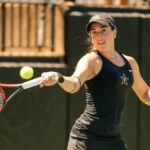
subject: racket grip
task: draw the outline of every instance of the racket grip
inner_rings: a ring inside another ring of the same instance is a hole
[[[38,77],[38,78],[33,79],[23,83],[22,86],[23,89],[26,89],[39,85],[39,84],[42,79],[42,77]]]

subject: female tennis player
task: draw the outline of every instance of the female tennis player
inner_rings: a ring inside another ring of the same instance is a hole
[[[117,30],[114,18],[105,13],[101,13],[91,17],[86,27],[86,31],[88,32],[90,37],[93,44],[93,49],[88,53],[81,58],[77,64],[76,68],[74,72],[71,76],[64,76],[56,72],[46,72],[42,74],[43,79],[40,84],[41,87],[46,86],[51,86],[57,83],[67,92],[74,93],[78,91],[83,84],[85,85],[86,97],[86,106],[84,112],[76,121],[71,131],[67,149],[70,150],[127,150],[126,145],[122,137],[122,118],[125,101],[128,91],[132,88],[143,103],[150,105],[150,91],[148,86],[143,79],[140,74],[138,65],[134,58],[120,53],[115,49],[114,39],[116,38]]]

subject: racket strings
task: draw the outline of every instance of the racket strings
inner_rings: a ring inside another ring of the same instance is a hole
[[[1,92],[0,94],[0,107],[2,107],[4,98],[3,97]]]
[[[12,98],[17,94],[23,90],[23,88],[21,87],[19,88],[15,91],[7,98],[6,98],[4,90],[0,87],[0,113],[10,99]]]
[[[8,97],[5,102],[6,103],[12,98],[24,89],[21,87],[19,88]]]

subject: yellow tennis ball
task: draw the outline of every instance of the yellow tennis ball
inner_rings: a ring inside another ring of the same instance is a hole
[[[34,71],[32,67],[28,66],[23,66],[25,67],[22,67],[20,71],[20,75],[22,79],[29,79],[33,77],[34,73]]]

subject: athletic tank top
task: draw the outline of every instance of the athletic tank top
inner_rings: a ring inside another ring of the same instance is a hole
[[[125,103],[125,99],[129,90],[131,87],[133,83],[133,78],[131,66],[124,56],[120,53],[119,53],[123,59],[125,63],[122,67],[118,66],[114,64],[97,51],[95,51],[99,56],[102,60],[102,67],[100,72],[93,78],[85,82],[86,100],[86,106],[84,112],[80,117],[80,118],[76,120],[74,127],[73,125],[72,134],[75,136],[79,134],[80,134],[80,137],[86,137],[83,132],[89,131],[87,132],[91,135],[104,138],[121,136],[122,121],[122,117]]]

